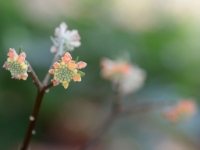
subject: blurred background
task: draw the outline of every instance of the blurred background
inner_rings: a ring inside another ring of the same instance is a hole
[[[99,1],[89,0],[36,0],[32,1],[20,0],[9,0],[5,1],[0,1],[0,64],[3,65],[7,58],[7,53],[10,47],[17,49],[22,46],[27,55],[27,59],[30,63],[41,81],[48,70],[54,55],[50,53],[50,48],[53,44],[49,37],[54,35],[55,26],[57,28],[62,21],[66,22],[70,30],[77,29],[81,37],[81,46],[71,53],[73,57],[79,56],[80,60],[87,62],[88,66],[83,70],[86,74],[83,78],[81,83],[71,83],[68,89],[64,90],[62,86],[53,87],[45,96],[42,105],[36,127],[36,133],[31,142],[31,146],[33,150],[64,150],[64,149],[75,150],[88,139],[95,130],[104,120],[109,112],[111,101],[113,94],[111,83],[101,78],[99,64],[102,57],[114,58],[125,52],[129,53],[133,64],[136,64],[147,71],[147,77],[145,85],[141,90],[136,93],[128,95],[124,101],[125,105],[133,104],[137,102],[166,101],[175,102],[182,98],[194,98],[198,104],[200,96],[200,82],[199,78],[200,74],[200,16],[200,1],[196,0],[144,0],[140,1],[136,0],[103,0]],[[189,121],[176,125],[172,125],[161,117],[162,108],[158,108],[147,113],[129,116],[124,118],[118,119],[98,144],[96,148],[100,150],[191,150],[198,150],[200,137],[200,127],[199,113]],[[12,80],[9,72],[1,68],[0,76],[0,149],[8,150],[17,149],[23,140],[28,124],[28,119],[32,111],[36,94],[36,88],[30,77],[25,81]]]

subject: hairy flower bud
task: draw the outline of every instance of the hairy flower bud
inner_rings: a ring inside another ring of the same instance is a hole
[[[5,68],[5,69],[10,71],[11,73],[12,78],[17,79],[21,79],[26,80],[28,76],[27,72],[28,68],[28,64],[25,59],[26,57],[26,55],[23,51],[22,53],[18,55],[14,49],[10,48],[8,54],[7,54],[9,57],[5,63],[4,62],[3,68]]]
[[[50,81],[52,81],[54,86],[59,85],[57,84],[62,83],[63,87],[66,89],[68,86],[70,81],[73,80],[74,80],[74,82],[78,81],[79,82],[81,81],[81,77],[83,73],[79,71],[77,65],[77,64],[81,62],[78,62],[76,65],[76,62],[72,60],[70,53],[66,52],[64,56],[63,56],[61,61],[59,62],[55,62],[53,66],[55,68],[49,70],[49,73],[54,75],[54,78]],[[86,64],[82,68],[86,67],[87,64],[84,62],[82,63]]]

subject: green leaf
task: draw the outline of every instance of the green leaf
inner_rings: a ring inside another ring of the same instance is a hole
[[[77,63],[79,59],[79,57],[78,55],[75,61]]]
[[[22,46],[20,46],[18,53],[19,54],[23,53],[22,52]]]
[[[82,77],[86,74],[83,72],[78,70],[77,73],[80,74],[81,78]]]

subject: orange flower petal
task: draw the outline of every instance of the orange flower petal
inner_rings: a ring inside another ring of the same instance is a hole
[[[54,74],[55,72],[55,70],[54,69],[50,69],[49,72],[50,74]]]
[[[77,63],[76,65],[75,61],[71,61],[68,65],[68,69],[71,70],[75,69],[77,67]]]
[[[57,86],[59,83],[57,80],[53,79],[50,81],[52,81],[54,86]]]
[[[78,81],[79,83],[81,81],[81,77],[80,74],[75,74],[73,77],[74,82]]]
[[[53,65],[54,68],[57,69],[61,66],[60,65],[58,62],[55,62]]]
[[[16,51],[14,49],[10,48],[8,53],[7,56],[8,56],[12,59],[14,59],[17,55]]]
[[[127,64],[122,65],[121,71],[122,69],[122,73],[127,74],[131,69],[131,65],[127,63]]]
[[[21,79],[26,80],[28,76],[28,74],[24,74],[20,76],[19,79]]]
[[[85,68],[87,65],[88,64],[82,61],[81,61],[77,63],[77,68],[80,69]]]
[[[69,83],[67,82],[65,82],[61,85],[63,85],[65,89],[68,88]]]
[[[169,121],[173,123],[177,123],[177,121],[184,119],[188,119],[193,116],[195,115],[196,111],[196,103],[192,100],[182,100],[180,101],[179,102],[179,103],[169,110],[165,112],[164,112],[163,116],[169,120]],[[183,117],[185,118],[182,118]]]
[[[71,62],[72,56],[71,57],[70,53],[66,52],[64,56],[62,57],[62,61],[66,63],[67,63]]]
[[[26,58],[26,54],[23,52],[18,56],[17,61],[20,63],[24,62],[25,58]]]

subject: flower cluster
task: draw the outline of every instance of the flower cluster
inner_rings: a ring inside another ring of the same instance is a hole
[[[55,29],[55,38],[51,38],[53,42],[54,45],[52,46],[50,50],[52,53],[57,52],[58,52],[58,50],[61,44],[62,44],[63,52],[64,54],[66,51],[70,51],[74,50],[75,47],[79,47],[81,45],[80,38],[80,37],[77,30],[71,30],[73,31],[67,30],[67,26],[66,23],[62,22],[64,23],[59,24],[61,25]],[[62,42],[63,40],[63,44]]]
[[[64,56],[63,56],[61,61],[59,62],[55,62],[53,66],[55,68],[50,70],[49,69],[49,73],[54,75],[54,78],[50,81],[52,81],[54,86],[58,85],[61,82],[65,89],[68,87],[69,83],[72,79],[76,82],[76,81],[80,82],[81,80],[81,76],[85,74],[77,69],[80,69],[85,68],[87,64],[85,62],[81,61],[77,63],[76,62],[72,60],[72,55],[71,57],[70,53],[66,52]]]
[[[103,58],[101,61],[101,69],[102,67],[101,73],[103,77],[104,78],[112,81],[114,84],[119,83],[120,87],[119,87],[121,92],[124,94],[126,94],[137,91],[139,89],[143,86],[146,75],[145,71],[136,66],[133,65],[127,62],[118,60],[114,61],[107,58]]]
[[[177,104],[171,108],[170,108],[163,113],[163,117],[167,119],[172,123],[177,123],[179,121],[192,118],[196,113],[197,109],[197,108],[196,104],[194,100],[182,100],[177,103],[179,104]]]
[[[5,63],[4,62],[3,68],[5,68],[5,69],[10,71],[11,73],[12,78],[19,79],[19,80],[21,79],[26,80],[28,76],[27,72],[28,68],[28,64],[25,59],[26,57],[26,55],[23,51],[22,53],[18,55],[14,49],[10,48],[8,54],[7,54],[9,57]]]

